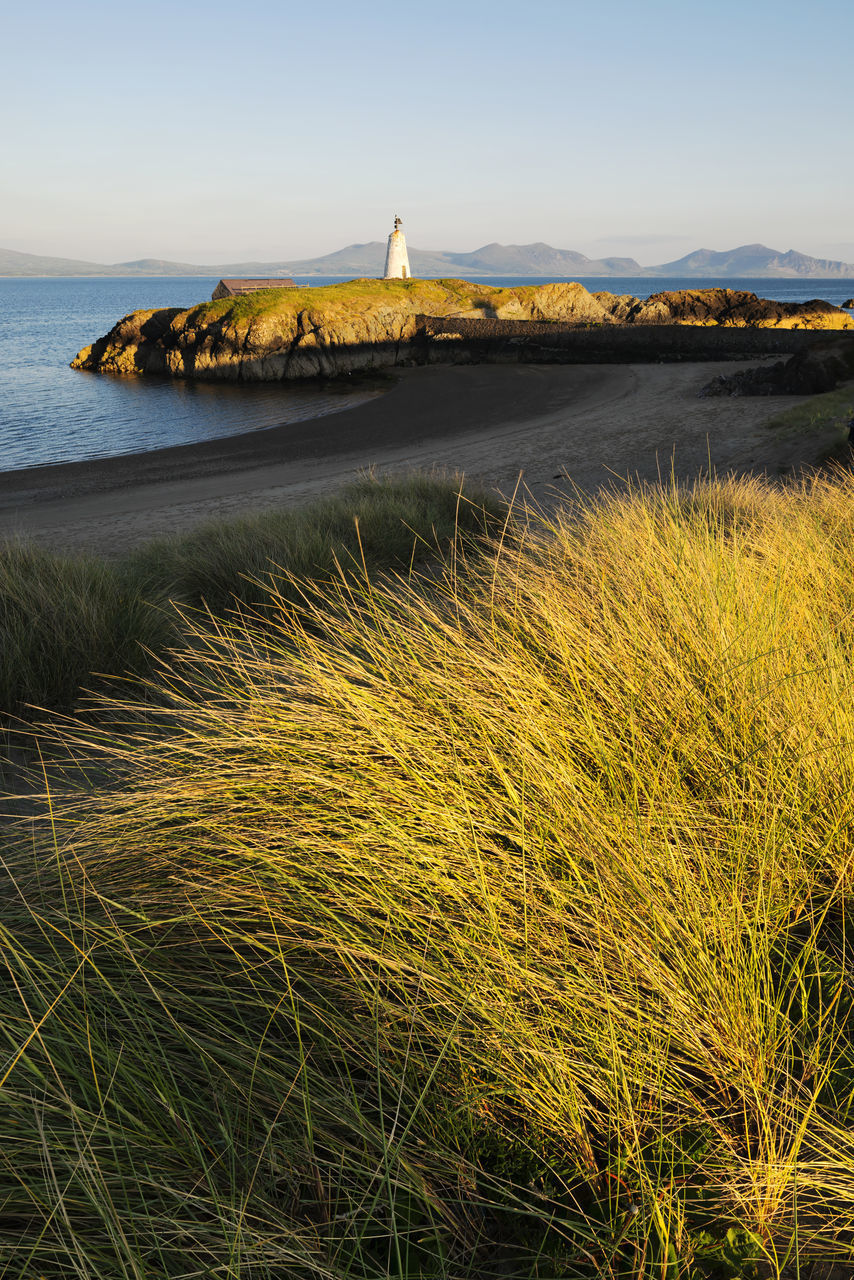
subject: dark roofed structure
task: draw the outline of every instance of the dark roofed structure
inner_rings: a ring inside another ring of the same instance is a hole
[[[293,288],[299,287],[292,278],[271,278],[261,279],[233,278],[231,279],[221,279],[212,293],[212,300],[234,297],[264,289]]]

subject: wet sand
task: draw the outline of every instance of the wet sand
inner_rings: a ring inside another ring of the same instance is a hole
[[[712,468],[719,472],[781,472],[820,461],[827,440],[768,428],[767,420],[798,402],[791,397],[698,399],[698,390],[718,373],[742,367],[741,363],[697,363],[564,366],[437,366],[398,370],[387,394],[336,415],[219,440],[124,457],[0,473],[0,536],[21,535],[60,550],[84,550],[115,555],[152,536],[185,530],[205,520],[305,502],[337,489],[370,467],[379,473],[438,468],[462,472],[471,479],[508,495],[520,484],[527,499],[549,510],[575,486],[590,492],[619,478],[694,477]]]

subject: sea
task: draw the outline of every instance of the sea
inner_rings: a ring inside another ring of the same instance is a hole
[[[141,308],[187,307],[209,298],[218,279],[195,277],[0,278],[0,471],[144,452],[163,447],[252,432],[336,413],[377,392],[366,389],[345,390],[332,382],[312,387],[283,384],[222,384],[180,380],[122,378],[71,370],[69,364],[79,350],[107,332],[124,315]],[[782,302],[799,302],[819,298],[839,306],[854,295],[854,279],[728,279],[574,277],[592,292],[603,290],[645,298],[658,291],[721,286],[747,290]],[[473,282],[494,285],[543,284],[546,278],[490,278],[475,278]],[[298,284],[315,287],[344,281],[337,277],[295,277]]]

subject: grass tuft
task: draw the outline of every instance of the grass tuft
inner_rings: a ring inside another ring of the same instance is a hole
[[[117,567],[95,558],[56,555],[37,546],[13,542],[0,546],[0,728],[40,707],[63,712],[73,708],[83,688],[94,686],[103,674],[144,673],[148,668],[147,650],[163,650],[175,637],[174,629],[162,608],[163,599],[154,591],[144,600],[139,590]]]

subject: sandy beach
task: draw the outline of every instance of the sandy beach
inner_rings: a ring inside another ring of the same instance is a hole
[[[696,363],[565,366],[437,366],[398,370],[386,394],[333,416],[217,440],[130,456],[0,473],[0,536],[24,536],[61,550],[117,554],[153,536],[187,529],[204,520],[306,501],[339,488],[369,467],[380,473],[437,468],[454,470],[509,496],[519,484],[527,500],[549,509],[575,486],[588,492],[622,478],[693,477],[705,471],[777,474],[819,461],[827,440],[768,428],[768,420],[798,402],[791,397],[698,398],[698,391],[718,373],[744,365]]]

